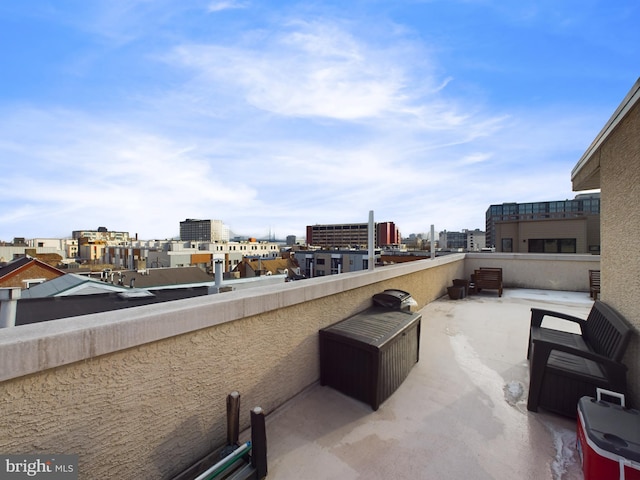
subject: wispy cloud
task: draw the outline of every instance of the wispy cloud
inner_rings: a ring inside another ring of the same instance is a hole
[[[549,93],[537,88],[523,92],[519,85],[492,85],[510,65],[509,61],[471,58],[461,69],[445,61],[453,46],[430,25],[420,32],[411,9],[403,23],[380,12],[361,19],[352,13],[330,12],[318,5],[291,4],[258,14],[248,2],[204,1],[154,11],[155,2],[105,4],[82,15],[85,20],[102,8],[108,15],[85,30],[117,46],[119,55],[104,55],[89,47],[64,64],[89,54],[94,87],[86,85],[91,106],[60,96],[60,87],[44,100],[18,103],[6,97],[0,104],[0,157],[4,168],[0,177],[0,237],[69,235],[72,229],[105,227],[139,233],[142,238],[167,238],[178,233],[179,221],[188,218],[220,218],[239,234],[264,236],[269,230],[302,236],[307,224],[366,221],[369,209],[375,211],[377,221],[394,220],[405,234],[428,230],[430,223],[441,229],[483,228],[484,212],[492,202],[546,200],[571,196],[570,169],[602,125],[603,108],[549,99]],[[500,88],[513,88],[509,102],[499,103]],[[414,7],[435,8],[442,2],[428,2]],[[207,14],[233,9],[233,15]],[[481,64],[492,65],[492,70],[477,68]],[[98,102],[105,92],[109,101]]]
[[[281,115],[298,117],[323,117],[342,120],[352,120],[372,117],[402,108],[404,83],[403,72],[387,58],[370,51],[347,33],[332,25],[298,24],[296,30],[281,32],[263,42],[241,48],[215,45],[183,45],[175,49],[170,59],[178,64],[192,68],[198,72],[204,88],[214,88],[214,82],[220,82],[228,86],[235,85],[241,90],[246,102],[256,108]]]
[[[61,222],[70,217],[82,222],[118,224],[129,230],[154,231],[153,224],[166,225],[173,222],[175,228],[164,230],[168,236],[177,229],[178,221],[184,216],[207,216],[213,205],[224,210],[238,204],[250,206],[256,193],[250,186],[233,180],[235,175],[231,167],[226,171],[217,171],[208,158],[202,158],[202,152],[190,145],[177,145],[171,140],[140,130],[136,125],[118,124],[87,117],[79,112],[48,112],[28,111],[22,119],[36,127],[39,133],[36,147],[28,146],[31,141],[9,127],[4,131],[16,135],[24,146],[12,149],[13,163],[0,181],[0,200],[6,205],[17,206],[20,218],[31,215],[34,221],[47,221],[40,206],[46,206],[51,216]],[[31,173],[23,169],[22,165],[33,165],[36,169]]]
[[[234,9],[240,9],[247,8],[248,4],[245,2],[234,0],[218,0],[210,3],[208,7],[208,12],[217,12],[225,10]]]

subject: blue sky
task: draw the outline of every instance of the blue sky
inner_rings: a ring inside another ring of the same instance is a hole
[[[142,240],[178,236],[180,221],[188,218],[220,219],[238,235],[265,236],[303,235],[310,224],[366,222],[371,209],[377,221],[394,221],[403,235],[438,230],[484,229],[484,213],[491,203],[573,199],[570,172],[640,74],[640,3],[630,0],[424,0],[365,1],[139,0],[34,0],[0,3],[0,241],[20,237],[67,237],[72,230],[105,228],[137,234]]]

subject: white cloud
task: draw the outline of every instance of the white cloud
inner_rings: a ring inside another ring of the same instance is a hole
[[[486,162],[487,160],[491,159],[493,155],[489,153],[471,153],[461,158],[460,163],[464,165],[467,164],[474,164]]]
[[[186,218],[220,218],[239,234],[264,236],[273,226],[279,236],[302,234],[309,223],[366,222],[369,209],[375,211],[377,221],[394,220],[404,234],[425,232],[432,223],[439,229],[484,228],[484,211],[493,202],[546,200],[571,196],[569,176],[586,130],[601,123],[582,109],[541,108],[506,112],[455,93],[457,81],[434,61],[427,45],[397,28],[375,37],[362,26],[317,17],[312,21],[286,21],[245,32],[232,39],[201,36],[198,43],[183,39],[162,58],[173,75],[151,84],[148,93],[124,89],[126,101],[100,112],[77,109],[6,107],[0,116],[0,158],[5,158],[0,183],[0,240],[16,236],[69,235],[71,230],[101,226],[138,233],[143,238],[163,238],[177,234],[180,221]],[[238,2],[210,2],[209,11],[246,6]]]
[[[240,9],[247,8],[246,2],[241,2],[234,0],[217,0],[219,1],[214,1],[209,4],[208,9],[209,12],[217,12],[225,10],[234,9]]]
[[[356,120],[380,116],[389,113],[414,114],[408,103],[405,91],[407,81],[405,69],[394,56],[398,51],[376,51],[334,24],[322,23],[291,22],[286,29],[266,38],[258,38],[251,45],[228,47],[217,45],[185,44],[175,49],[169,60],[195,70],[201,83],[200,88],[214,88],[212,84],[234,85],[241,90],[246,102],[257,108],[280,115],[296,117],[321,117],[342,120]],[[431,80],[424,78],[426,84]]]
[[[239,173],[230,166],[219,168],[203,157],[198,148],[191,145],[176,145],[172,140],[142,131],[139,127],[96,120],[76,112],[62,112],[57,114],[29,111],[14,120],[30,123],[39,137],[35,148],[31,147],[29,138],[22,138],[23,147],[11,150],[14,161],[0,181],[0,198],[11,213],[4,216],[5,221],[31,218],[33,225],[83,223],[76,228],[94,228],[107,222],[116,229],[142,230],[150,232],[161,230],[168,236],[177,230],[180,217],[210,216],[213,208],[223,211],[238,205],[251,206],[256,196],[254,189],[238,180]],[[10,124],[4,132],[20,137],[20,133],[11,130]],[[32,170],[24,169],[24,165],[30,165]],[[91,219],[87,222],[77,221],[84,218]]]

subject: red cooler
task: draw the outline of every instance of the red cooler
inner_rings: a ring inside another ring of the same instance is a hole
[[[598,390],[598,398],[582,397],[578,403],[577,447],[580,455],[585,480],[640,480],[640,411],[633,409],[624,408],[624,397],[604,390],[604,394],[622,397],[622,406],[602,400]]]

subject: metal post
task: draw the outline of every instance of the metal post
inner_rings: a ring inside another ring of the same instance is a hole
[[[372,209],[369,213],[368,238],[368,270],[374,270],[375,258],[374,232],[374,212]]]
[[[239,436],[239,422],[240,400],[240,394],[236,391],[232,391],[227,397],[227,445],[237,445]]]
[[[431,238],[430,245],[431,259],[435,259],[435,231],[434,226],[435,225],[431,224],[430,236]]]
[[[251,412],[251,443],[252,447],[251,464],[256,472],[256,478],[260,480],[267,476],[267,443],[264,411],[259,407],[255,407]]]

